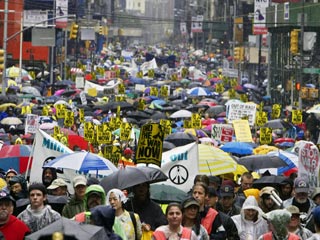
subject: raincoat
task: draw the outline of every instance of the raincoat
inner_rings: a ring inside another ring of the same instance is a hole
[[[262,218],[262,214],[263,214],[262,210],[260,209],[256,200],[254,196],[249,196],[245,201],[242,206],[241,213],[238,215],[232,216],[232,220],[234,221],[238,231],[239,236],[241,240],[246,240],[251,239],[253,240],[268,232],[268,226],[267,221]],[[245,219],[244,210],[246,209],[253,209],[257,211],[258,213],[258,217],[256,221],[255,222],[251,221]]]

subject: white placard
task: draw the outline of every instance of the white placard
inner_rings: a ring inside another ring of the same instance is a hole
[[[230,103],[227,107],[227,117],[228,121],[230,121],[242,119],[242,118],[247,116],[248,117],[249,125],[252,126],[255,124],[256,110],[256,104],[241,103],[235,102],[237,103]]]

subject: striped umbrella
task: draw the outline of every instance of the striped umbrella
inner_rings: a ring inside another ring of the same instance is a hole
[[[188,94],[192,96],[208,96],[212,95],[212,92],[208,89],[201,87],[193,87],[195,88],[190,88],[192,89],[188,90]]]

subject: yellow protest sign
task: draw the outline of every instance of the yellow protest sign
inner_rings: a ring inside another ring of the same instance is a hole
[[[161,86],[160,92],[160,96],[164,98],[168,97],[169,95],[168,86]]]
[[[156,164],[154,165],[160,166],[161,164],[163,144],[164,133],[163,128],[160,124],[156,123],[149,123],[151,124],[146,124],[141,127],[141,130],[136,153],[136,159],[137,163]]]
[[[54,126],[53,137],[56,139],[58,139],[58,137],[60,134],[60,127],[58,126]]]
[[[120,158],[121,160],[122,152],[120,146],[108,145],[104,147],[102,153],[103,151],[103,156],[109,160],[116,166],[118,165],[118,162]]]
[[[85,109],[81,108],[79,110],[79,119],[80,123],[84,123],[85,119],[84,118],[84,110]]]
[[[176,73],[175,73],[171,75],[171,80],[173,81],[177,81],[178,79],[178,77]]]
[[[222,93],[226,90],[225,89],[223,83],[217,83],[216,86],[216,91],[215,89],[216,92],[221,94]]]
[[[292,110],[292,123],[297,124],[301,124],[302,122],[302,114],[301,110]]]
[[[247,94],[240,94],[240,100],[243,102],[248,102],[248,98]]]
[[[230,86],[233,88],[237,87],[238,85],[237,79],[231,79],[230,82]]]
[[[259,126],[263,126],[267,123],[268,119],[267,117],[267,113],[262,111],[258,111],[256,114],[256,125]]]
[[[150,96],[158,96],[158,89],[155,87],[150,87]]]
[[[192,113],[191,120],[192,124],[192,128],[195,128],[200,129],[202,127],[201,118],[200,114],[196,113]]]
[[[125,94],[125,85],[122,83],[118,85],[118,94]]]
[[[272,119],[276,119],[280,117],[281,111],[281,105],[279,104],[273,104],[272,107],[271,117]]]
[[[84,136],[85,140],[91,143],[93,143],[95,139],[95,131],[94,124],[91,122],[85,122],[84,125]]]
[[[42,109],[42,116],[48,116],[49,115],[49,111],[50,107],[48,105],[44,105]]]
[[[261,128],[260,129],[260,139],[259,137],[260,144],[270,144],[272,141],[272,130],[271,128],[263,127]]]
[[[136,75],[137,78],[142,78],[143,76],[143,72],[142,71],[138,71]]]
[[[122,95],[116,95],[115,98],[116,103],[117,102],[124,101],[126,100],[126,97]]]
[[[56,110],[56,114],[57,118],[61,118],[59,119],[65,118],[65,116],[66,106],[63,104],[56,104],[55,106]]]
[[[150,78],[154,78],[155,74],[154,69],[149,69],[148,72],[148,77]]]
[[[100,125],[97,125],[96,128],[96,139],[99,145],[100,144],[107,144],[112,142],[112,133],[109,131],[107,131],[108,129],[107,125],[104,123]]]
[[[235,131],[236,140],[240,142],[252,142],[252,137],[250,128],[248,120],[234,120],[232,121],[233,127]]]
[[[233,89],[229,89],[228,92],[229,98],[232,99],[236,98],[236,91]]]
[[[165,119],[161,119],[160,121],[160,125],[163,127],[164,131],[164,136],[166,136],[170,135],[172,131],[171,122],[170,120]]]
[[[95,88],[89,88],[87,92],[88,95],[92,97],[96,97],[97,95],[97,89]]]
[[[126,122],[122,122],[124,123],[121,123],[120,130],[120,139],[121,141],[125,141],[129,140],[132,128],[132,124]]]
[[[192,128],[192,121],[188,119],[184,119],[183,122],[183,127],[186,128]]]
[[[140,110],[144,110],[145,108],[145,103],[146,105],[145,99],[141,99],[143,98],[139,99],[137,109]]]
[[[186,78],[187,77],[189,73],[187,68],[185,67],[184,66],[181,70],[181,76],[182,78]]]
[[[66,110],[65,112],[64,125],[64,126],[69,127],[71,127],[74,123],[74,113],[75,112]]]

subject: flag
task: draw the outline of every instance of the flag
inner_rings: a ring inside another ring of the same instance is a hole
[[[172,149],[172,150],[164,152],[162,155],[161,169],[168,177],[166,184],[174,186],[186,192],[188,192],[192,187],[195,176],[199,173],[198,168],[198,148],[197,143],[190,143],[190,144]]]
[[[73,151],[52,137],[45,132],[39,129],[37,129],[35,137],[35,142],[33,152],[33,159],[31,168],[30,173],[30,182],[42,182],[42,166],[46,163],[54,158],[66,153],[72,153]]]

